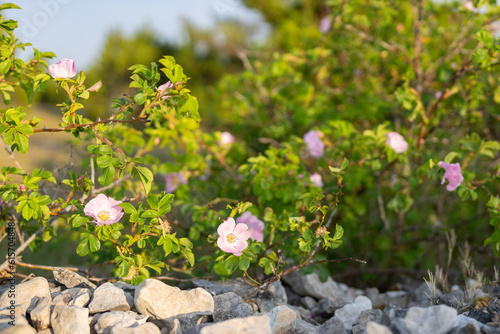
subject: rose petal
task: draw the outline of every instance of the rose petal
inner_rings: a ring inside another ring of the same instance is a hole
[[[219,225],[217,231],[220,237],[221,236],[225,236],[230,233],[233,233],[234,229],[236,224],[233,218],[228,218],[226,221]]]
[[[238,238],[244,233],[249,230],[248,226],[246,224],[242,223],[238,223],[234,228],[234,233]]]

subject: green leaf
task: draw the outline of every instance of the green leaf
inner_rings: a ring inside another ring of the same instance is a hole
[[[1,125],[0,128],[0,135],[2,134],[10,128],[10,126],[8,125]]]
[[[194,255],[191,250],[191,249],[183,247],[182,249],[181,247],[181,252],[183,256],[187,259],[191,266],[192,267],[193,267],[195,263],[195,259]]]
[[[165,194],[167,195],[163,196],[161,200],[159,201],[158,206],[160,208],[166,207],[167,206],[173,202],[174,196],[173,194]]]
[[[231,274],[232,273],[238,268],[240,260],[240,258],[233,255],[231,255],[223,262],[224,264],[225,269]]]
[[[455,157],[459,156],[460,155],[456,152],[452,152],[448,153],[444,159],[444,162],[447,163],[451,163]]]
[[[1,5],[0,6],[0,11],[2,11],[6,9],[20,9],[22,8],[16,5],[17,4],[9,3],[5,3]]]
[[[187,238],[180,238],[179,241],[179,245],[184,246],[182,247],[191,248],[189,249],[193,248],[193,245],[191,241]]]
[[[16,132],[15,136],[18,147],[19,152],[20,152],[23,154],[27,153],[29,146],[29,141],[26,135]]]
[[[333,237],[334,241],[335,240],[341,239],[344,233],[344,230],[342,226],[337,224],[336,227],[335,233]]]
[[[113,162],[113,160],[112,156],[108,155],[101,155],[103,156],[99,156],[96,160],[97,166],[101,168],[105,168],[111,166]]]
[[[134,167],[138,174],[140,180],[143,185],[145,192],[148,193],[151,189],[153,178],[153,174],[148,168],[140,166],[134,166]]]
[[[313,236],[313,232],[309,229],[306,229],[303,233],[302,235],[304,239],[309,241],[310,240],[311,240]]]
[[[154,218],[159,216],[158,212],[155,210],[149,210],[145,211],[145,212],[141,214],[141,218]]]
[[[244,256],[241,256],[239,263],[239,269],[242,270],[247,270],[249,268],[250,264],[250,259],[247,257],[243,255]]]
[[[125,203],[127,202],[117,205],[121,207],[122,207],[127,214],[132,214],[136,212],[136,210],[134,206],[129,203]]]
[[[134,96],[134,101],[139,105],[141,105],[145,103],[147,99],[147,95],[143,93],[139,93]]]
[[[161,237],[161,239],[163,243],[163,249],[165,253],[165,257],[169,255],[172,251],[173,250],[173,246],[172,242],[169,238],[165,238]]]
[[[106,186],[112,183],[115,174],[115,170],[113,166],[108,166],[108,167],[104,169],[102,174],[98,177],[98,181],[101,185]]]
[[[89,252],[88,239],[85,239],[81,241],[77,247],[77,251],[76,249],[77,254],[81,256],[85,256],[88,255]]]
[[[52,234],[50,229],[47,228],[46,227],[42,233],[42,239],[44,242],[48,242],[52,237]]]
[[[122,277],[126,277],[130,274],[129,273],[131,266],[129,262],[125,259],[119,263],[117,272],[118,276]]]
[[[157,204],[159,203],[158,198],[156,195],[150,194],[147,199],[147,201],[152,209],[158,209],[159,205]]]
[[[304,239],[300,238],[296,240],[300,241],[299,242],[299,249],[303,252],[309,252],[311,249],[311,242],[309,241],[305,241]]]
[[[332,173],[336,174],[341,172],[341,169],[339,168],[334,167],[330,166],[329,165],[329,169]]]
[[[100,249],[101,245],[99,239],[95,236],[93,235],[88,239],[90,244],[90,248],[91,252],[96,252]]]
[[[198,110],[198,102],[196,98],[194,96],[188,95],[186,100],[184,104],[177,110],[177,116],[187,117],[191,117],[192,118],[197,122],[199,122],[200,118],[200,116]]]
[[[144,262],[144,261],[143,257],[139,254],[137,254],[137,256],[135,258],[135,262],[137,267],[142,267]]]
[[[17,131],[27,135],[31,135],[34,134],[34,130],[33,129],[30,125],[26,124],[19,124],[21,125],[17,125],[15,128]]]
[[[84,216],[75,215],[72,221],[72,226],[75,228],[79,227],[83,225],[88,221],[88,217]]]
[[[349,160],[346,158],[345,157],[340,168],[341,170],[345,170],[347,167],[349,163]]]
[[[491,35],[485,28],[482,29],[476,33],[476,38],[485,45],[486,48],[491,49],[493,46],[494,41],[492,36]]]

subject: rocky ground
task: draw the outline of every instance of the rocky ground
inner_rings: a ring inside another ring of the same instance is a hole
[[[282,282],[273,282],[264,289],[251,286],[238,279],[221,282],[195,280],[191,289],[182,290],[151,278],[136,287],[122,282],[104,284],[97,286],[73,272],[60,269],[56,269],[52,280],[37,277],[15,286],[13,299],[10,285],[1,287],[0,308],[0,333],[53,333],[57,334],[104,333],[146,333],[197,334],[254,333],[258,334],[275,333],[355,333],[384,334],[388,333],[431,334],[500,333],[500,289],[497,285],[484,291],[480,288],[463,290],[453,286],[451,293],[444,294],[424,283],[413,283],[401,284],[399,290],[381,293],[375,288],[363,290],[354,289],[330,280],[322,283],[317,274],[303,276],[297,272],[285,276]],[[15,309],[15,318],[8,317]]]

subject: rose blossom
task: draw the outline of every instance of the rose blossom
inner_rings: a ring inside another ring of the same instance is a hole
[[[246,224],[242,223],[236,224],[234,218],[228,218],[225,222],[219,225],[217,232],[219,235],[217,242],[218,247],[224,252],[231,253],[236,256],[240,256],[244,250],[248,247],[248,240],[251,234],[251,232]]]
[[[231,144],[234,142],[235,138],[231,133],[227,132],[222,132],[221,134],[220,145]]]
[[[48,69],[49,69],[49,72],[54,79],[60,78],[63,79],[67,79],[76,75],[76,66],[73,60],[69,59],[63,59],[58,62],[58,63],[50,65]]]
[[[175,191],[181,184],[187,184],[188,179],[183,171],[179,171],[181,172],[174,172],[166,174],[164,177],[166,183],[166,187],[165,189],[166,193],[171,193]]]
[[[312,173],[310,177],[310,181],[316,186],[319,187],[323,187],[323,183],[321,175],[317,173]]]
[[[467,1],[463,3],[463,5],[466,9],[470,11],[474,11],[475,9],[475,8],[472,1]]]
[[[24,191],[22,192],[26,191],[26,186],[23,184],[22,183],[19,187],[21,191]]]
[[[159,90],[160,94],[164,94],[167,90],[173,87],[173,85],[169,80],[168,82],[158,87],[158,92]],[[162,96],[162,100],[164,100],[171,97],[171,95],[164,95],[166,96]]]
[[[396,132],[392,132],[388,134],[387,135],[387,139],[386,144],[395,151],[395,152],[399,154],[405,152],[408,148],[408,144],[405,140],[403,136]]]
[[[100,226],[103,225],[110,225],[115,223],[120,220],[124,213],[122,208],[118,205],[122,203],[122,201],[117,201],[114,199],[103,194],[99,194],[97,197],[91,200],[85,205],[84,210],[85,215],[95,219],[95,223]]]
[[[308,132],[303,136],[303,141],[307,144],[309,151],[310,155],[316,158],[322,157],[323,155],[324,144],[321,140],[318,133],[319,131],[312,130]]]
[[[244,224],[248,226],[248,228],[251,232],[250,239],[260,242],[263,242],[264,238],[263,234],[263,230],[265,226],[264,223],[251,213],[247,211],[248,212],[244,212],[241,216],[236,219],[237,224]]]
[[[332,22],[329,16],[326,16],[322,18],[320,22],[320,31],[324,34],[328,33],[332,26]]]
[[[461,183],[464,179],[462,175],[460,165],[459,163],[451,164],[442,161],[438,163],[439,166],[445,169],[445,172],[443,176],[441,184],[444,184],[446,178],[448,181],[447,190],[452,191],[456,189]]]

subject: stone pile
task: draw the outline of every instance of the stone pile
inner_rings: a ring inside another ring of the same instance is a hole
[[[317,274],[303,275],[295,272],[283,277],[283,282],[273,282],[264,289],[251,286],[238,279],[221,282],[195,280],[191,290],[181,290],[154,279],[148,279],[136,287],[122,282],[104,284],[97,286],[75,273],[57,268],[52,282],[40,276],[15,286],[15,303],[11,304],[12,299],[5,287],[0,287],[0,334],[16,333],[71,334],[143,334],[235,334],[240,333],[253,334],[323,333],[384,334],[396,333],[409,334],[437,334],[500,333],[500,289],[496,287],[490,289],[487,293],[480,290],[464,291],[455,286],[449,294],[443,294],[424,283],[416,287],[402,285],[400,290],[381,293],[375,288],[363,290],[354,289],[329,279],[322,283]],[[474,308],[471,303],[480,299],[487,302],[482,309]],[[13,308],[15,312],[15,327],[9,317]]]

